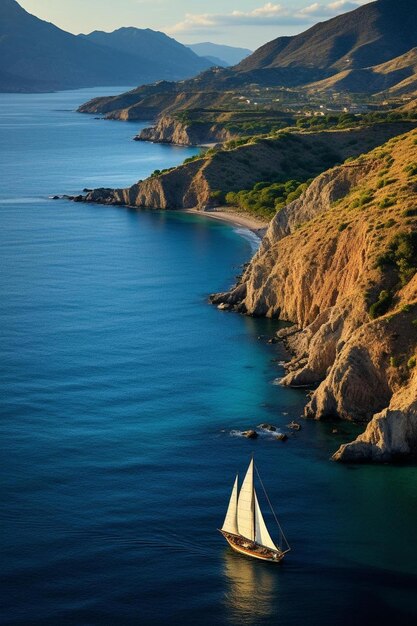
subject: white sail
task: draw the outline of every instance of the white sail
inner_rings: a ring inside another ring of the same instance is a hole
[[[244,537],[253,541],[255,537],[254,510],[254,463],[252,458],[239,494],[237,516],[239,533]]]
[[[276,550],[277,548],[270,536],[263,517],[255,491],[255,539],[256,543],[269,548]]]
[[[236,476],[229,503],[224,522],[222,528],[223,531],[229,532],[233,534],[238,534],[237,517],[238,490],[238,476]]]

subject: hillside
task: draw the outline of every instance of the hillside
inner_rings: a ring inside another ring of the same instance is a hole
[[[146,208],[178,209],[187,208],[207,209],[225,201],[226,194],[250,189],[259,182],[278,183],[290,180],[302,183],[349,157],[356,156],[384,142],[388,139],[415,127],[415,122],[401,122],[337,131],[280,133],[277,137],[260,139],[235,147],[234,141],[220,150],[209,150],[205,155],[189,159],[184,165],[162,172],[156,172],[153,176],[126,189],[97,189],[87,194],[83,200],[107,204],[123,204]]]
[[[184,46],[177,44],[176,49],[182,49],[184,63],[177,63],[173,72],[168,60],[172,55],[172,49],[168,50],[165,55],[157,53],[161,33],[154,33],[156,40],[153,48],[157,59],[154,63],[148,57],[141,60],[139,56],[128,51],[100,44],[92,38],[72,35],[47,22],[41,20],[25,11],[15,0],[0,0],[0,54],[2,61],[2,70],[0,74],[0,91],[43,91],[102,85],[125,85],[151,82],[168,76],[178,78],[189,77],[207,67],[211,64],[198,57]],[[112,40],[117,38],[109,35]]]
[[[166,115],[159,119],[155,126],[143,129],[135,139],[141,141],[150,141],[158,143],[171,143],[179,145],[195,145],[200,146],[208,144],[215,144],[254,135],[269,134],[289,126],[295,122],[292,115],[274,111],[268,112],[256,110],[235,111],[188,109],[173,114],[172,116]]]
[[[395,96],[395,86],[415,71],[406,63],[411,61],[405,56],[402,61],[405,67],[394,69],[392,62],[417,46],[417,4],[411,0],[377,0],[340,16],[317,24],[305,32],[292,37],[281,37],[263,46],[233,68],[210,70],[190,80],[172,84],[168,91],[165,86],[160,90],[158,104],[152,108],[156,115],[164,115],[179,109],[198,107],[215,108],[227,94],[229,101],[246,95],[251,90],[265,95],[269,89],[278,87],[289,88],[297,92],[301,87],[306,95],[311,91],[339,90],[354,93],[377,93],[385,89],[392,89]],[[136,91],[136,101],[133,92],[114,98],[97,99],[80,107],[80,112],[109,113],[116,119],[146,119],[149,95],[141,88]],[[403,84],[398,93],[405,94],[414,87]]]
[[[281,333],[293,355],[281,384],[292,386],[306,386],[314,389],[304,415],[317,419],[336,418],[369,422],[365,432],[353,442],[342,446],[334,456],[337,461],[386,461],[417,454],[417,373],[416,369],[417,329],[417,209],[417,132],[412,131],[357,159],[328,171],[318,177],[301,197],[276,214],[259,250],[238,285],[230,292],[213,296],[213,302],[252,315],[277,316],[296,325]]]
[[[412,94],[417,90],[417,48],[413,48],[404,54],[377,66],[361,69],[351,69],[345,70],[327,79],[309,85],[308,89],[313,92],[338,91],[347,91],[361,93],[372,93],[385,92],[387,96],[398,96]]]

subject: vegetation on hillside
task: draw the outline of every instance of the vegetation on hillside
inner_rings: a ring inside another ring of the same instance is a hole
[[[244,211],[248,212],[261,218],[270,219],[275,213],[300,196],[307,188],[311,180],[301,183],[296,180],[290,179],[284,183],[280,182],[276,183],[262,182],[257,183],[249,190],[242,190],[238,192],[230,192],[226,194],[225,200],[228,205],[234,206]]]
[[[318,116],[302,116],[296,121],[296,127],[307,130],[326,130],[355,128],[361,126],[366,126],[371,124],[393,122],[400,122],[413,120],[417,120],[417,111],[399,111],[392,110],[388,111],[374,111],[360,114],[346,113],[330,113]]]

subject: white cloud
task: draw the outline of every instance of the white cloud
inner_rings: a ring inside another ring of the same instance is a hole
[[[267,26],[292,25],[309,26],[322,17],[331,17],[356,8],[371,0],[337,0],[326,4],[316,2],[302,9],[292,10],[285,6],[268,2],[262,6],[246,12],[237,10],[225,14],[205,13],[199,14],[187,13],[181,21],[164,30],[170,34],[194,34],[208,32],[219,27],[244,26]]]
[[[355,1],[347,0],[339,0],[326,4],[316,2],[302,9],[298,13],[299,15],[315,17],[331,17],[353,10],[370,1],[371,0],[359,0]]]

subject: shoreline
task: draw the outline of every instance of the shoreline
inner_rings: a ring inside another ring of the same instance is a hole
[[[225,210],[225,206],[218,209],[209,210],[187,209],[182,209],[180,213],[185,213],[209,217],[215,219],[229,223],[235,226],[240,226],[246,228],[256,235],[261,241],[267,230],[269,223],[248,215],[234,211],[229,209]]]

